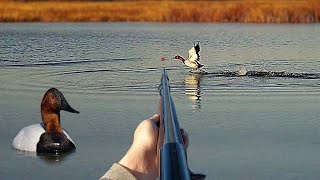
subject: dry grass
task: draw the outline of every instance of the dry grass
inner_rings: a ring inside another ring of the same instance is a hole
[[[16,2],[0,0],[0,21],[5,22],[99,22],[103,21],[114,22],[121,22],[125,21],[140,22],[234,22],[257,23],[316,23],[320,22],[320,1],[316,0],[300,0],[292,1],[288,0],[276,1],[269,1],[265,0],[255,1],[250,0],[224,1],[147,1],[121,2],[88,2],[84,1],[78,2],[63,2],[59,1],[43,2]]]

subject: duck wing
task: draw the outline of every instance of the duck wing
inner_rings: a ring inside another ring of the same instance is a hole
[[[200,49],[199,42],[198,44],[194,46],[194,47],[189,50],[189,53],[188,60],[195,62],[199,61],[200,60],[200,56],[199,53]]]
[[[200,50],[200,46],[198,42],[197,45],[194,46],[196,53],[199,55]]]

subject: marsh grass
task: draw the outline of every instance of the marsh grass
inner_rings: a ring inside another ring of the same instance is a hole
[[[276,1],[269,1],[265,0],[255,1],[250,0],[226,1],[132,1],[128,2],[116,1],[103,2],[99,1],[79,1],[75,2],[53,1],[25,2],[5,1],[0,1],[0,21],[5,22],[130,22],[222,22],[234,22],[257,23],[316,23],[320,22],[320,2],[316,0],[300,0],[292,1],[288,0]]]

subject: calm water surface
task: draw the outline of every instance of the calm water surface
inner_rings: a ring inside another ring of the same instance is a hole
[[[209,179],[320,179],[320,111],[320,25],[253,25],[231,24],[156,24],[122,23],[54,24],[20,23],[22,24],[0,24],[0,179],[99,179],[111,165],[122,157],[131,144],[133,132],[140,121],[151,116],[155,113],[159,97],[157,90],[161,75],[160,69],[164,66],[168,68],[172,87],[172,91],[181,126],[188,130],[191,142],[188,150],[190,167],[195,171],[206,173]],[[11,143],[15,135],[25,126],[41,121],[40,112],[40,103],[43,95],[49,87],[55,87],[62,91],[69,102],[81,114],[72,114],[62,111],[62,124],[76,143],[77,152],[64,157],[39,157],[32,154],[19,152],[11,148]],[[208,75],[192,74],[177,61],[171,59],[176,53],[187,57],[187,51],[199,40],[201,47],[201,60]],[[266,76],[234,76],[241,66],[250,71],[269,74]],[[163,57],[167,58],[165,62],[159,61]]]

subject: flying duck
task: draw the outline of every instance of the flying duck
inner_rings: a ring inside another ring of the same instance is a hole
[[[205,65],[203,65],[199,63],[200,59],[200,55],[199,54],[200,48],[199,43],[193,47],[189,50],[189,55],[187,59],[186,59],[179,55],[174,56],[173,59],[181,60],[182,62],[182,63],[191,68],[191,73],[194,70],[196,70],[204,66]]]
[[[12,143],[13,148],[24,151],[28,151],[40,153],[63,153],[75,151],[76,148],[73,141],[70,137],[68,133],[61,127],[60,118],[60,111],[63,110],[73,113],[80,113],[69,105],[67,101],[63,95],[59,90],[55,88],[50,88],[44,95],[41,105],[41,109],[42,123],[35,124],[25,127],[17,134]]]

